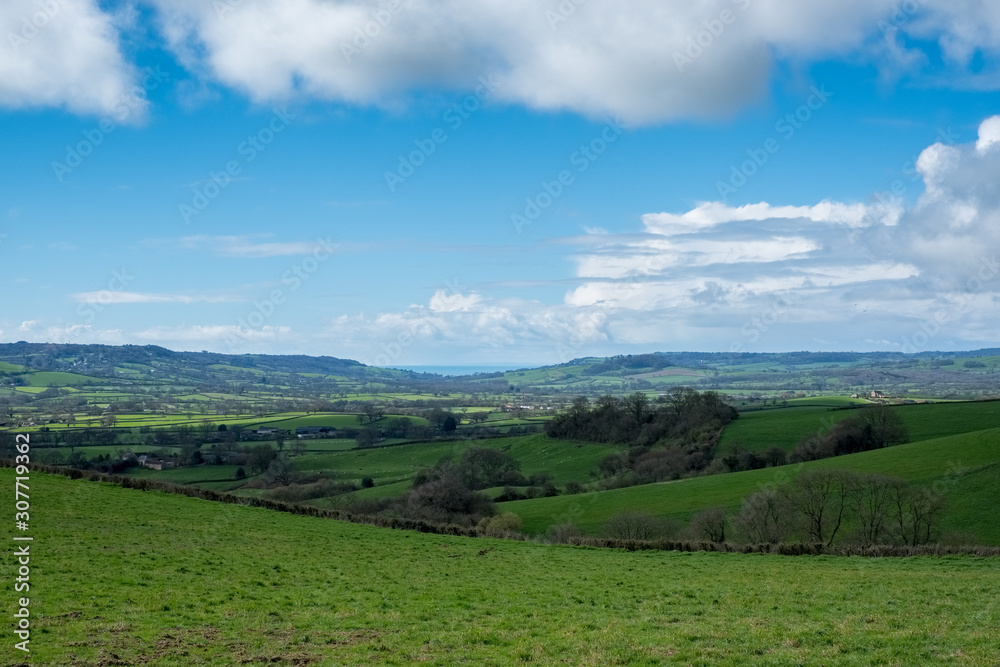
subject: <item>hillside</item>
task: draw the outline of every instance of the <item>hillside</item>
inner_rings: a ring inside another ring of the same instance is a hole
[[[658,515],[685,520],[700,509],[720,505],[736,509],[744,496],[764,486],[786,481],[803,471],[815,469],[840,469],[888,474],[925,485],[940,482],[945,490],[946,514],[944,523],[973,534],[985,544],[1000,545],[1000,526],[996,522],[995,500],[989,501],[991,492],[1000,490],[1000,430],[996,428],[795,465],[687,479],[586,494],[519,501],[504,504],[504,509],[521,515],[528,534],[544,533],[549,526],[571,521],[592,532],[613,516],[626,509],[640,509]]]
[[[737,444],[751,451],[763,451],[774,445],[789,451],[805,437],[824,431],[840,420],[857,414],[857,410],[810,406],[793,407],[744,412],[740,418],[727,426],[719,443],[719,451],[726,451]],[[978,401],[974,402],[901,405],[892,408],[901,418],[908,431],[910,443],[918,441],[990,428],[1000,424],[1000,401]]]
[[[995,594],[1000,585],[1000,560],[967,557],[878,559],[652,552],[633,553],[403,532],[198,500],[32,473],[32,509],[38,513],[31,563],[31,664],[81,666],[154,664],[158,666],[359,664],[503,665],[515,663],[772,665],[777,664],[992,664],[998,651],[995,629],[1000,623]],[[4,665],[26,661],[6,643]],[[4,468],[0,483],[11,489],[14,473]]]

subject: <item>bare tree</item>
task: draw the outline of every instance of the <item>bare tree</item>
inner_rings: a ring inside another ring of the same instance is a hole
[[[943,498],[929,489],[909,487],[900,483],[890,489],[890,502],[892,518],[899,538],[904,544],[914,546],[930,542],[944,505]]]
[[[890,515],[892,497],[895,489],[906,484],[897,478],[875,474],[859,476],[850,491],[850,504],[857,521],[856,532],[859,541],[865,546],[886,543],[890,527]]]
[[[268,482],[279,484],[283,486],[288,486],[292,481],[292,468],[286,455],[282,454],[273,459],[268,466],[265,477]]]
[[[611,538],[625,540],[650,540],[667,538],[674,528],[665,520],[647,513],[633,510],[626,510],[611,518],[604,526],[602,530],[603,534]]]
[[[696,538],[703,539],[718,543],[726,542],[726,529],[729,519],[729,514],[725,507],[718,506],[706,509],[693,516],[691,520],[691,531]]]
[[[758,544],[771,544],[783,541],[789,533],[790,519],[790,512],[787,499],[772,489],[763,489],[749,495],[744,499],[740,510],[736,518],[736,525],[738,530],[748,542]]]
[[[378,406],[373,403],[367,403],[363,406],[362,413],[357,416],[359,424],[366,425],[364,424],[370,425],[380,420],[384,417],[384,408]]]
[[[810,540],[820,544],[831,545],[842,526],[854,481],[853,474],[835,470],[812,470],[802,474],[791,484],[784,491],[803,520]]]

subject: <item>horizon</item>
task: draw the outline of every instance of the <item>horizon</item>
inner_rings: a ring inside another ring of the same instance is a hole
[[[618,4],[603,0],[547,6],[524,2],[472,7],[446,3],[300,0],[295,9],[269,0],[218,3],[72,0],[51,4],[14,0],[0,8],[0,122],[9,140],[0,165],[0,276],[4,292],[0,341],[160,345],[175,350],[331,356],[383,367],[479,367],[556,365],[578,358],[688,349],[719,353],[966,351],[998,345],[1000,214],[1000,10],[933,0],[904,7],[888,0],[834,5],[815,0],[787,7],[746,0]]]

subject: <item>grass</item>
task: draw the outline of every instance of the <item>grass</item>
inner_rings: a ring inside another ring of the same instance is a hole
[[[795,465],[695,478],[593,493],[502,503],[501,508],[521,515],[527,534],[543,533],[551,525],[571,521],[592,532],[596,531],[611,517],[627,509],[638,509],[662,516],[685,520],[698,510],[718,505],[736,509],[744,496],[764,486],[787,481],[803,470],[818,469],[841,469],[894,475],[926,486],[942,480],[948,511],[947,525],[961,526],[985,544],[1000,545],[1000,526],[996,523],[995,497],[990,502],[988,490],[997,488],[998,481],[995,463],[1000,461],[1000,428],[976,432]],[[980,488],[971,474],[980,474],[989,482]]]
[[[356,415],[350,414],[316,414],[318,415],[301,416],[263,421],[258,421],[248,425],[253,428],[270,427],[284,429],[293,429],[308,426],[332,426],[338,428],[361,428]],[[413,423],[419,425],[427,425],[427,420],[421,417],[407,417]],[[386,419],[394,418],[394,415],[387,415]]]
[[[826,409],[814,406],[781,408],[742,413],[739,418],[726,427],[720,440],[719,451],[725,451],[739,441],[748,450],[761,451],[775,445],[789,451],[805,437],[823,432],[837,421],[858,414],[856,410]],[[1000,425],[1000,401],[971,402],[932,403],[896,406],[891,408],[898,413],[908,429],[911,442],[976,431]]]
[[[32,474],[32,501],[38,513],[31,563],[32,665],[154,664],[159,666],[353,664],[507,665],[526,661],[542,664],[859,665],[995,664],[999,649],[1000,561],[968,557],[889,559],[759,556],[703,553],[625,552],[430,535],[369,527]],[[7,647],[7,662],[29,660]],[[10,489],[14,474],[4,469],[0,482]]]
[[[441,458],[450,457],[457,461],[467,448],[482,447],[499,449],[507,452],[521,463],[521,470],[526,475],[544,471],[552,472],[554,484],[562,485],[569,481],[587,482],[597,469],[598,462],[616,449],[603,445],[550,439],[537,435],[476,441],[465,440],[446,442],[419,443],[400,446],[304,455],[292,459],[296,469],[302,471],[327,471],[339,478],[357,480],[370,475],[379,485],[409,480],[420,469],[434,466]]]
[[[29,386],[38,387],[44,387],[55,386],[59,387],[72,386],[78,387],[82,386],[98,384],[107,384],[110,380],[72,373],[62,372],[56,372],[40,371],[25,374],[23,377],[25,381]]]
[[[234,482],[237,469],[241,466],[229,465],[202,465],[198,466],[175,468],[159,471],[145,468],[139,469],[132,469],[128,472],[129,477],[152,479],[180,484],[191,484],[197,482]]]

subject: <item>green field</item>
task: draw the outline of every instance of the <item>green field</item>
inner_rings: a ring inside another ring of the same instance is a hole
[[[571,521],[590,531],[596,531],[611,517],[627,509],[638,509],[662,516],[685,520],[701,509],[718,505],[736,509],[744,496],[762,487],[790,480],[801,471],[815,469],[841,469],[894,475],[915,483],[928,484],[941,480],[946,484],[945,498],[947,509],[944,524],[973,534],[985,544],[1000,545],[1000,525],[996,521],[996,499],[1000,496],[1000,428],[975,432],[795,465],[726,474],[707,476],[600,492],[512,502],[500,505],[506,511],[514,511],[523,518],[525,532],[531,534],[542,533],[551,525]]]
[[[306,416],[293,416],[288,418],[274,419],[266,421],[259,421],[248,424],[249,428],[264,428],[269,427],[290,430],[307,426],[331,426],[339,429],[346,428],[360,428],[357,416],[352,414],[318,414]],[[414,424],[427,425],[427,420],[421,417],[408,417]],[[397,416],[387,414],[386,419],[390,419]]]
[[[725,427],[718,451],[725,451],[738,442],[751,451],[763,451],[774,445],[789,451],[805,437],[824,432],[837,421],[858,414],[856,410],[841,410],[813,406],[781,408],[740,413],[740,418]],[[895,406],[891,409],[900,415],[908,430],[910,442],[981,430],[1000,426],[1000,401],[981,401],[975,402],[935,403]]]
[[[29,386],[38,387],[45,387],[54,386],[59,387],[72,386],[76,387],[99,384],[108,384],[108,379],[96,378],[78,374],[65,372],[52,372],[40,371],[25,374],[23,377],[25,381]]]
[[[1000,560],[969,557],[882,559],[617,551],[430,535],[348,524],[32,473],[33,535],[31,566],[31,657],[17,654],[9,633],[3,649],[5,664],[63,665],[328,665],[357,664],[504,665],[520,663],[591,665],[862,665],[995,664],[1000,651]],[[11,489],[14,473],[3,470],[0,483]]]
[[[389,484],[409,480],[419,469],[432,467],[443,457],[451,457],[457,461],[465,450],[471,447],[482,447],[499,449],[508,453],[521,463],[521,471],[526,475],[544,471],[552,472],[554,484],[562,485],[569,481],[587,482],[596,471],[598,462],[616,449],[604,445],[557,440],[538,435],[486,440],[468,440],[407,444],[398,446],[328,453],[310,454],[293,458],[295,469],[302,471],[322,471],[343,479],[359,480],[368,475],[378,484]]]

